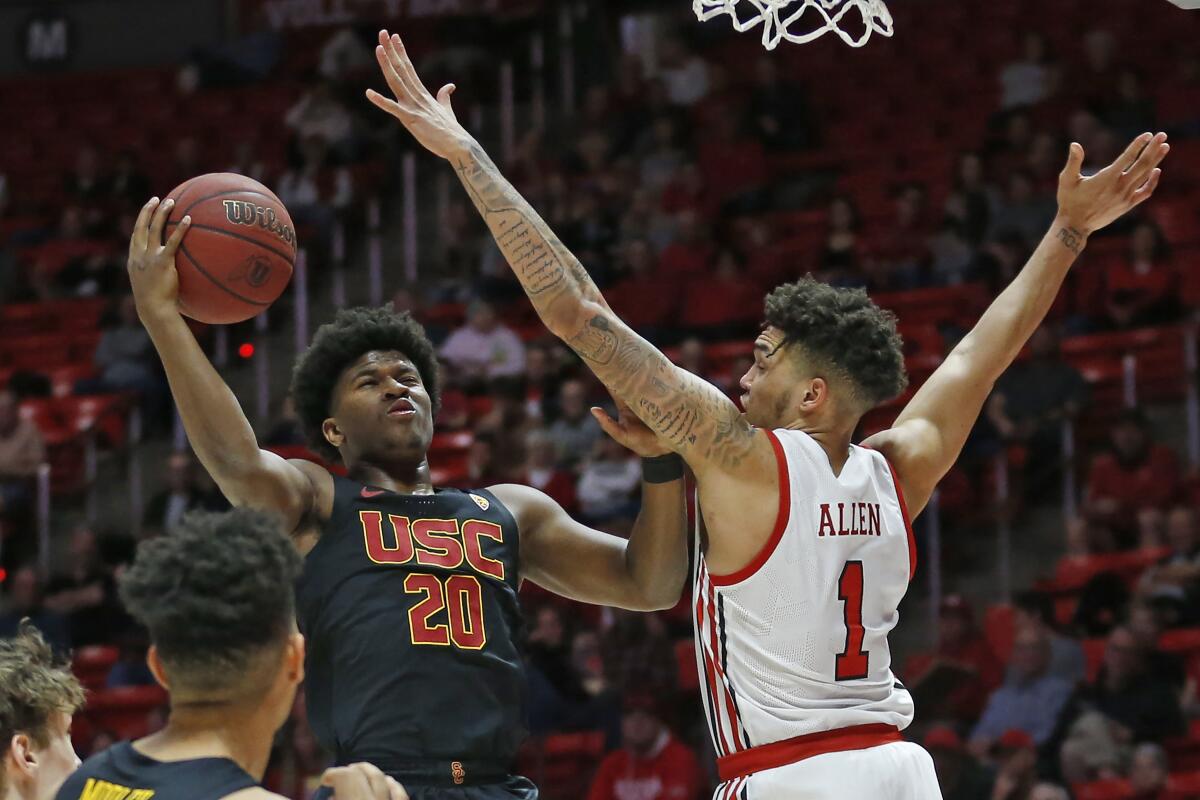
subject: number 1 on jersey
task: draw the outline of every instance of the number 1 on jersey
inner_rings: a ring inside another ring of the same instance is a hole
[[[869,655],[862,650],[865,634],[862,615],[864,584],[863,561],[847,561],[838,582],[839,599],[844,603],[843,613],[846,630],[846,643],[843,652],[836,656],[835,677],[838,681],[867,678]]]

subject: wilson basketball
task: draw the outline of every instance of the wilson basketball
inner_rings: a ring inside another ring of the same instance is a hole
[[[211,173],[192,178],[175,188],[165,199],[175,200],[163,237],[167,237],[186,214],[192,219],[175,258],[179,279],[179,307],[182,314],[205,323],[226,324],[247,320],[269,307],[285,289],[291,277],[297,249],[295,229],[288,212],[279,198],[261,183],[235,173]]]

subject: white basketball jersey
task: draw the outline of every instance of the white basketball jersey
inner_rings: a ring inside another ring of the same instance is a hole
[[[794,430],[767,431],[778,458],[780,503],[775,530],[757,558],[736,574],[720,576],[709,574],[697,541],[694,611],[697,659],[702,681],[701,692],[718,756],[731,756],[751,748],[805,735],[862,725],[883,724],[905,729],[913,717],[913,699],[892,673],[887,634],[898,623],[898,608],[915,568],[915,548],[904,502],[892,470],[881,453],[855,446],[840,475],[834,475],[825,452],[812,437]]]

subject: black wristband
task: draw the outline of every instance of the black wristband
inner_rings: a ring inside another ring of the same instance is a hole
[[[654,484],[667,483],[681,479],[684,475],[684,461],[678,454],[669,453],[664,455],[650,458],[642,458],[642,479],[644,483]]]

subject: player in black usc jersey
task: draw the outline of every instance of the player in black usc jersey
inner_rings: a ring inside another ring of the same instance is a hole
[[[308,644],[306,697],[313,731],[340,764],[369,760],[403,783],[414,798],[535,798],[533,784],[510,773],[524,733],[524,681],[517,640],[520,623],[517,589],[524,578],[573,599],[637,610],[667,609],[678,601],[688,568],[681,463],[625,408],[616,421],[597,411],[601,426],[651,462],[644,473],[643,508],[628,541],[580,525],[544,493],[522,485],[499,485],[466,492],[433,487],[428,458],[439,391],[436,354],[419,323],[388,308],[347,310],[321,328],[295,367],[292,390],[299,416],[315,450],[346,467],[347,477],[336,477],[322,466],[262,451],[237,402],[201,350],[177,308],[178,279],[169,253],[158,245],[163,215],[148,205],[137,225],[151,227],[144,248],[131,246],[129,272],[139,314],[160,354],[191,444],[233,505],[278,512],[306,562],[297,597],[298,620]]]
[[[143,543],[131,568],[121,578],[120,593],[127,610],[150,631],[149,665],[155,677],[170,692],[171,714],[165,728],[135,742],[121,742],[89,758],[59,789],[56,800],[282,800],[260,786],[276,732],[288,717],[303,673],[304,641],[294,622],[294,584],[302,562],[273,515],[244,509],[218,514],[198,512],[185,517],[172,535]],[[367,764],[326,775],[327,783],[338,786],[338,800],[408,800],[403,788]],[[367,776],[373,777],[376,786],[362,785]]]

